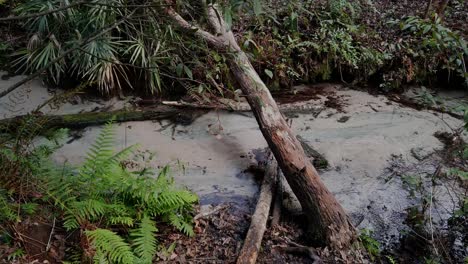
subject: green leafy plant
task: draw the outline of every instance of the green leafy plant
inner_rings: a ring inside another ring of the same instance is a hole
[[[89,245],[84,248],[91,248],[83,254],[98,263],[106,262],[119,263],[151,263],[159,246],[156,239],[157,222],[165,222],[190,236],[194,234],[191,223],[192,205],[198,200],[197,196],[187,190],[174,186],[169,167],[165,167],[157,173],[146,167],[129,171],[122,163],[132,154],[136,146],[128,147],[118,152],[114,151],[114,133],[111,121],[105,126],[87,154],[85,161],[78,167],[67,165],[58,166],[48,157],[60,144],[54,141],[39,146],[26,156],[18,157],[14,153],[2,149],[2,154],[10,159],[3,159],[1,164],[9,164],[18,159],[27,169],[21,172],[20,177],[25,177],[26,173],[35,183],[35,187],[29,186],[31,191],[41,198],[26,198],[34,202],[18,202],[16,198],[18,190],[10,185],[3,184],[2,188],[10,186],[9,194],[5,191],[0,192],[0,208],[2,225],[7,222],[16,221],[21,217],[29,215],[37,211],[38,207],[47,208],[63,221],[63,226],[69,233],[77,230]]]
[[[67,230],[84,229],[87,237],[96,249],[95,260],[105,258],[112,262],[127,263],[135,258],[145,263],[150,263],[156,251],[155,233],[157,229],[153,217],[166,221],[187,235],[193,235],[191,224],[190,209],[192,204],[197,201],[197,197],[188,191],[174,187],[169,176],[169,167],[163,168],[155,179],[149,169],[131,172],[121,166],[121,162],[131,154],[135,147],[130,147],[118,152],[113,151],[114,137],[112,125],[107,124],[88,153],[85,161],[79,168],[76,174],[71,169],[68,173],[45,167],[42,174],[46,181],[46,187],[47,197],[64,211],[64,226]],[[111,231],[114,226],[133,228],[128,234]]]
[[[430,73],[434,73],[439,69],[445,69],[449,72],[456,72],[459,76],[465,80],[465,85],[468,85],[468,77],[465,60],[468,55],[468,51],[466,42],[460,34],[443,25],[441,18],[436,15],[429,19],[424,19],[417,17],[411,16],[399,23],[401,31],[402,31],[412,38],[406,38],[408,47],[406,49],[409,55],[415,60],[424,60],[424,69]]]
[[[29,18],[24,25],[27,31],[29,39],[27,46],[15,53],[14,66],[26,72],[34,72],[46,68],[47,79],[50,84],[57,85],[64,79],[73,78],[91,83],[96,83],[99,90],[103,93],[115,93],[125,87],[129,88],[144,87],[146,92],[153,93],[158,93],[174,85],[165,86],[162,75],[162,71],[171,72],[176,72],[176,65],[192,63],[184,59],[191,57],[192,52],[185,45],[189,45],[201,52],[204,45],[197,45],[196,40],[189,43],[182,36],[177,34],[163,17],[154,16],[158,11],[157,6],[160,1],[155,2],[153,6],[145,8],[127,8],[126,4],[133,4],[120,0],[109,0],[104,3],[91,2],[41,16]],[[23,16],[33,15],[41,12],[55,10],[66,5],[74,4],[57,0],[29,0],[18,5],[15,10],[18,15]],[[164,74],[172,80],[181,79],[189,83],[193,78],[189,73],[190,65],[186,65],[185,72],[190,76],[180,76],[176,78],[170,74]]]
[[[367,229],[362,229],[359,236],[359,241],[361,242],[363,246],[369,254],[369,257],[370,255],[372,261],[376,258],[380,257],[380,243],[372,237],[372,231]]]

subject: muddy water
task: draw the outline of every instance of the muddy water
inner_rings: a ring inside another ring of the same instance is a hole
[[[406,190],[402,188],[401,179],[389,177],[385,169],[389,167],[392,156],[398,156],[408,164],[417,163],[411,152],[429,153],[443,145],[432,135],[438,131],[447,131],[461,125],[461,121],[428,111],[419,111],[392,103],[382,96],[376,96],[331,85],[324,87],[338,99],[343,109],[326,108],[316,117],[303,111],[290,117],[293,129],[328,159],[331,168],[321,172],[322,179],[349,213],[358,227],[376,230],[382,241],[396,241],[401,230],[405,228],[406,209],[412,205]],[[144,149],[156,153],[155,167],[173,163],[175,180],[199,194],[202,204],[213,204],[232,202],[244,205],[253,203],[258,187],[254,175],[246,171],[249,166],[256,163],[255,156],[256,150],[267,147],[254,118],[248,114],[244,114],[212,111],[201,116],[188,126],[176,126],[174,132],[171,127],[165,128],[168,122],[129,122],[116,125],[117,135],[117,149],[137,143]],[[0,100],[0,114],[5,117],[27,112],[52,96],[38,82],[33,82],[30,86]],[[63,146],[54,156],[58,162],[68,161],[73,164],[83,161],[86,152],[99,133],[101,127],[91,127],[84,130],[81,137]],[[64,113],[78,112],[108,105],[117,108],[124,103],[110,102],[81,102],[77,105],[67,103],[58,109],[45,108],[43,112]],[[324,106],[327,99],[319,94],[318,98],[306,103]],[[430,173],[434,168],[431,164],[423,168]],[[24,99],[11,104],[15,97]],[[3,82],[0,89],[8,86]],[[181,163],[185,169],[178,169]]]

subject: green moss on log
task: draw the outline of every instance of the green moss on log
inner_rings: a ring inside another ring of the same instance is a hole
[[[158,107],[160,108],[145,110],[121,110],[105,112],[91,112],[74,114],[60,115],[45,115],[33,114],[18,116],[17,117],[0,120],[0,132],[7,133],[17,133],[22,127],[33,125],[38,128],[35,130],[45,131],[56,128],[64,128],[77,129],[104,124],[113,118],[117,122],[137,121],[170,119],[178,115],[180,111],[174,108],[168,107]]]

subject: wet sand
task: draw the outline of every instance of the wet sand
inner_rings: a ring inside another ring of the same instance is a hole
[[[352,217],[358,228],[366,228],[378,231],[380,241],[395,242],[398,238],[399,232],[405,228],[406,209],[413,204],[399,177],[390,178],[385,169],[389,167],[392,157],[398,156],[408,164],[418,163],[413,154],[416,149],[420,153],[430,153],[443,146],[433,134],[438,131],[450,131],[450,127],[460,126],[462,122],[447,115],[404,107],[389,101],[385,96],[374,96],[364,92],[346,89],[336,85],[330,85],[325,88],[340,102],[341,109],[327,108],[327,97],[322,95],[301,104],[312,104],[326,108],[316,117],[303,111],[289,116],[294,131],[305,139],[311,146],[324,155],[330,164],[330,168],[321,172],[322,179]],[[161,129],[169,122],[129,122],[116,124],[117,136],[116,150],[134,144],[141,144],[140,149],[157,153],[153,166],[173,165],[176,182],[189,188],[199,195],[202,204],[216,204],[230,202],[248,206],[253,205],[259,188],[253,174],[246,172],[249,166],[256,163],[255,154],[258,149],[266,148],[266,144],[255,120],[251,115],[220,111],[212,111],[203,115],[187,126],[176,126],[174,136],[171,128]],[[29,85],[0,100],[0,116],[7,117],[22,114],[33,109],[52,96],[39,82],[34,81]],[[78,164],[84,160],[85,154],[98,135],[101,127],[89,127],[84,130],[81,137],[62,147],[54,156],[57,161]],[[44,108],[44,113],[76,113],[83,110],[88,111],[97,107],[112,106],[114,110],[125,104],[115,100],[104,102],[86,102],[75,105],[67,103],[57,109]],[[421,169],[431,173],[435,168],[430,164]],[[11,100],[16,97],[24,98],[11,105]],[[0,89],[7,88],[4,80],[0,85]],[[184,164],[184,170],[179,167]]]

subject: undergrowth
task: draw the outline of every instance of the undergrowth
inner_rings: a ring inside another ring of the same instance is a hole
[[[50,156],[60,145],[60,139],[66,135],[67,130],[59,130],[48,140],[38,145],[32,137],[13,138],[8,135],[2,136],[2,146],[0,154],[1,169],[6,172],[0,179],[0,203],[2,239],[12,247],[21,248],[23,239],[20,235],[12,231],[26,219],[40,216],[50,220],[55,219],[67,234],[80,234],[70,261],[78,263],[91,260],[97,263],[152,263],[158,248],[157,235],[159,223],[167,223],[189,236],[193,235],[191,214],[193,205],[197,200],[197,196],[187,190],[175,187],[168,166],[164,167],[157,173],[146,167],[129,170],[122,163],[134,152],[136,146],[128,147],[118,152],[114,151],[114,134],[112,123],[107,123],[87,154],[84,162],[77,167],[66,164],[58,165],[51,160]],[[12,258],[11,253],[2,258]]]
[[[252,63],[270,89],[284,89],[301,82],[312,82],[336,80],[354,84],[375,83],[385,90],[395,89],[413,83],[432,85],[439,81],[441,76],[447,77],[446,82],[468,85],[465,59],[468,55],[465,41],[460,33],[450,29],[437,14],[425,19],[416,16],[394,17],[379,13],[371,2],[338,0],[322,1],[269,1],[247,0],[246,1],[220,1],[226,22],[234,31],[239,42],[249,54]],[[188,90],[197,100],[208,101],[206,94],[231,96],[236,84],[232,78],[224,54],[217,53],[195,37],[178,31],[164,15],[160,5],[162,1],[155,1],[154,6],[142,8],[137,6],[125,7],[136,3],[112,0],[102,4],[93,2],[46,15],[27,19],[20,22],[27,34],[28,43],[14,53],[16,67],[31,73],[36,71],[56,60],[45,72],[46,79],[52,84],[62,86],[64,78],[95,83],[101,93],[114,93],[127,88],[139,89],[152,94],[165,92],[174,93]],[[17,15],[28,15],[57,8],[68,3],[57,0],[27,0],[14,10]],[[199,5],[190,2],[178,1],[176,10],[186,18],[203,27],[207,25]],[[365,22],[368,15],[380,17],[379,25],[372,26]],[[8,46],[8,54],[13,49]]]
[[[452,30],[444,25],[440,17],[435,14],[430,18],[422,18],[411,16],[398,20],[389,21],[389,25],[397,25],[403,34],[399,42],[388,45],[389,50],[402,61],[404,72],[401,76],[394,76],[393,83],[399,82],[401,83],[414,81],[422,84],[426,83],[430,84],[436,82],[438,72],[443,71],[447,71],[447,82],[457,77],[463,80],[465,86],[468,87],[468,76],[465,59],[468,55],[468,51],[466,42],[458,32]]]

